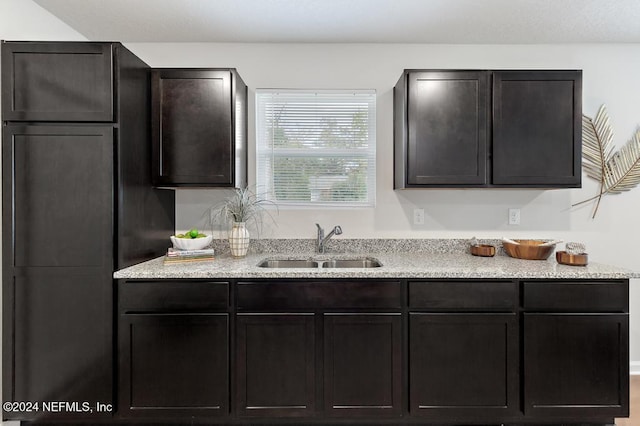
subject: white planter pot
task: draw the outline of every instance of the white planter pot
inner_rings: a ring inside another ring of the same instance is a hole
[[[250,237],[249,231],[246,228],[246,222],[235,222],[232,224],[232,228],[229,233],[229,241],[231,252],[232,257],[242,257],[246,256],[249,247]]]

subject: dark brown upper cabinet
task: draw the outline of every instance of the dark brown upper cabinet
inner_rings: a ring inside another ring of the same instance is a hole
[[[152,115],[153,181],[156,186],[179,187],[241,187],[247,184],[247,87],[235,69],[153,69],[152,74]]]
[[[114,105],[113,44],[107,43],[73,42],[69,43],[49,42],[15,42],[3,44],[2,55],[2,63],[12,65],[3,67],[2,80],[3,121],[29,121],[110,122],[114,121]]]
[[[476,188],[499,187],[562,188],[581,187],[581,122],[582,72],[578,70],[492,71],[468,70],[405,70],[394,89],[394,189],[441,187]]]
[[[582,75],[581,71],[493,71],[493,171],[492,182],[496,185],[511,185],[565,187],[581,187],[581,171]]]
[[[489,74],[481,71],[429,71],[421,72],[404,73],[395,91],[396,137],[396,187],[432,185],[483,185],[487,183],[486,165],[489,87]]]

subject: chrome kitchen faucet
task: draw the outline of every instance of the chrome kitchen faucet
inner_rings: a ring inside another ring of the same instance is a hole
[[[324,253],[325,249],[325,243],[334,235],[338,235],[342,234],[342,230],[340,226],[335,226],[331,232],[325,237],[323,228],[316,222],[317,230],[317,253]]]

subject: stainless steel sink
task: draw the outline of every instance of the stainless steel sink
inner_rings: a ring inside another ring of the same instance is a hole
[[[261,261],[258,265],[259,267],[268,268],[319,268],[319,262],[314,261],[310,260],[296,259],[291,260],[265,260]]]
[[[277,259],[265,259],[256,266],[264,268],[374,268],[382,266],[380,262],[375,259],[369,258],[358,258],[354,259],[338,259],[320,260],[298,259],[285,259],[281,260]]]
[[[373,268],[380,267],[381,263],[374,259],[366,258],[361,259],[336,259],[325,261],[323,263],[323,268]]]

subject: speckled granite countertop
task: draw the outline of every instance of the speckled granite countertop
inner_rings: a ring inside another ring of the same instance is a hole
[[[165,265],[161,257],[117,271],[113,277],[119,279],[153,279],[200,278],[223,279],[246,278],[395,278],[482,278],[519,279],[523,278],[554,279],[615,279],[640,278],[640,273],[617,267],[591,262],[585,267],[558,265],[553,254],[547,261],[533,261],[516,259],[503,255],[488,258],[472,256],[467,251],[468,243],[462,240],[447,240],[445,245],[435,243],[431,240],[424,240],[415,248],[405,242],[399,243],[395,240],[378,240],[378,244],[364,244],[360,242],[351,246],[352,250],[339,247],[327,254],[315,254],[303,244],[287,243],[287,247],[276,247],[272,250],[260,247],[261,253],[252,253],[241,259],[235,259],[220,249],[214,261]],[[354,259],[364,257],[374,258],[383,263],[381,267],[365,269],[357,268],[264,268],[256,266],[264,259],[305,259],[322,260],[339,258]],[[368,251],[373,245],[381,251]],[[423,243],[430,241],[434,244]]]

